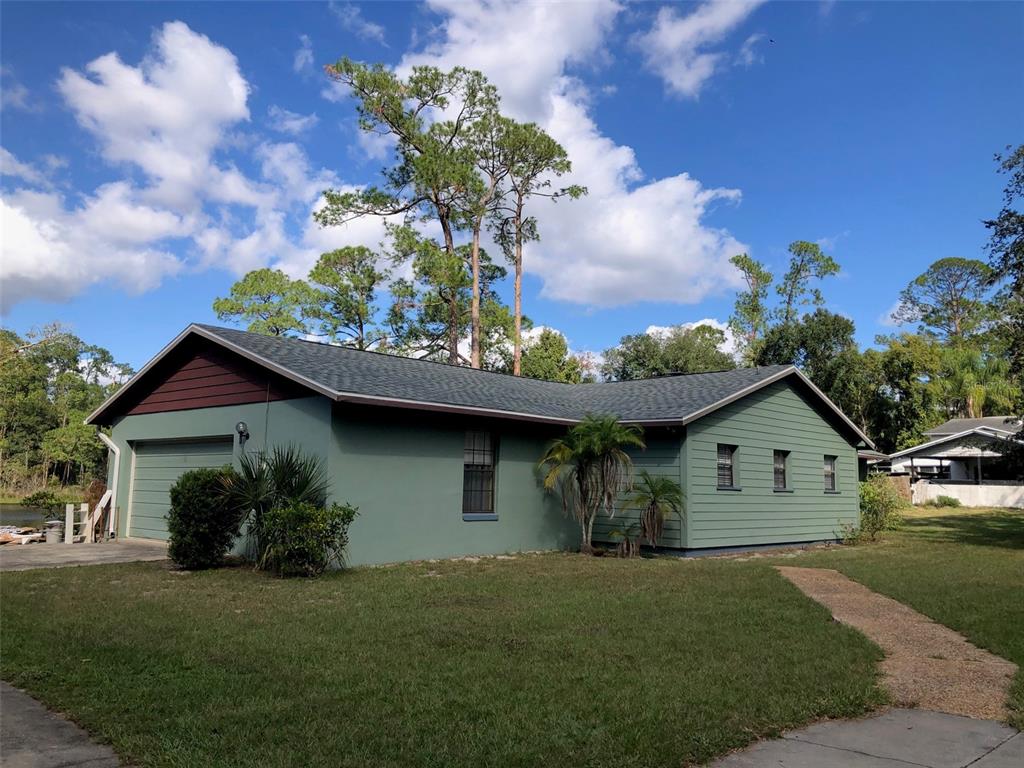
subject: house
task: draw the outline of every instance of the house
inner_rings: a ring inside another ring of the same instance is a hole
[[[1020,421],[1008,416],[952,419],[925,432],[926,440],[919,445],[891,454],[886,461],[892,474],[910,475],[913,502],[923,503],[941,495],[953,497],[970,506],[1024,506],[1024,486],[1013,479],[1010,465],[1005,456],[1008,447],[1016,441],[1015,436],[1021,427]]]
[[[243,452],[292,443],[323,460],[332,481],[332,499],[356,504],[361,511],[350,531],[349,558],[353,565],[578,546],[578,526],[564,517],[559,499],[543,491],[536,465],[548,441],[589,413],[609,413],[645,429],[646,450],[634,452],[636,466],[677,479],[686,493],[686,514],[668,523],[661,545],[681,551],[832,540],[858,516],[858,447],[872,447],[870,440],[794,366],[774,366],[631,381],[572,385],[528,379],[288,338],[272,337],[205,325],[190,325],[88,418],[87,423],[111,427],[109,483],[114,489],[118,536],[165,539],[169,487],[186,469],[232,464]],[[636,513],[623,510],[612,519],[599,519],[594,537],[606,541]]]

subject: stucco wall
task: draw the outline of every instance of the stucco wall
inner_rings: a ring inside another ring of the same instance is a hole
[[[919,481],[912,486],[914,504],[922,504],[943,495],[959,499],[964,506],[973,507],[995,507],[1024,508],[1024,483],[987,481],[980,484],[967,484],[945,483],[941,481]]]
[[[348,558],[351,564],[373,564],[420,559],[565,548],[577,544],[576,527],[562,515],[559,499],[544,493],[535,467],[553,430],[512,422],[496,422],[412,411],[337,406],[334,413],[329,458],[333,499],[358,505],[359,515],[352,526]],[[489,429],[499,437],[495,504],[498,520],[463,520],[462,510],[463,453],[465,429]]]
[[[121,467],[118,480],[117,502],[118,512],[118,536],[125,536],[131,485],[132,447],[136,441],[186,439],[226,436],[234,436],[236,464],[241,451],[234,425],[243,420],[248,426],[250,438],[245,445],[245,451],[258,451],[267,446],[295,444],[327,461],[330,436],[330,403],[325,397],[311,397],[257,404],[237,405],[171,412],[124,416],[113,427],[112,438],[121,450]]]
[[[858,470],[856,449],[821,416],[789,383],[776,382],[689,425],[685,440],[684,488],[687,502],[686,548],[709,548],[827,540],[839,537],[842,524],[858,520]],[[737,480],[740,490],[718,490],[716,472],[718,443],[736,445]],[[791,493],[773,491],[773,450],[789,450],[788,476]],[[825,493],[823,477],[824,455],[837,455],[837,493]]]

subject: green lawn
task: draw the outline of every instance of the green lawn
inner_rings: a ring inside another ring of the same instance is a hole
[[[826,716],[857,715],[881,703],[875,669],[879,651],[854,631],[831,622],[827,611],[808,600],[763,562],[642,560],[547,555],[355,570],[314,581],[279,580],[241,569],[179,575],[155,563],[4,574],[0,585],[0,675],[74,718],[133,763],[148,766],[537,766],[677,766],[703,760],[784,728]]]
[[[967,636],[972,642],[1016,663],[1020,667],[1011,696],[1012,723],[1024,731],[1024,512],[1016,510],[921,509],[911,512],[902,531],[886,535],[880,543],[811,553],[787,564],[835,568],[855,580],[908,605]]]
[[[773,571],[770,560],[632,560],[548,555],[354,570],[313,581],[279,580],[241,569],[179,574],[157,563],[3,574],[0,584],[0,675],[72,716],[134,764],[145,766],[405,766],[678,766],[705,760],[756,739],[820,717],[856,715],[882,703],[875,670],[878,650],[802,595]],[[791,565],[833,567],[967,634],[974,642],[1024,665],[1024,514],[929,511],[877,544],[812,552],[784,560]],[[1024,690],[1020,677],[1014,693],[1019,725]]]

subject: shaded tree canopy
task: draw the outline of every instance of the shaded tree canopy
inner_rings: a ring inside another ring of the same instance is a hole
[[[893,318],[902,323],[918,323],[922,332],[952,343],[962,343],[980,331],[991,317],[992,309],[987,299],[992,271],[983,261],[950,256],[936,261],[923,273],[913,280],[900,294],[900,302]]]
[[[623,337],[618,346],[606,350],[604,354],[605,360],[601,368],[603,377],[612,380],[630,380],[677,373],[693,373],[736,368],[733,356],[720,350],[726,341],[724,331],[704,324],[693,327],[677,326],[662,334],[637,334]]]
[[[303,314],[312,301],[312,290],[304,281],[291,279],[283,271],[266,268],[252,271],[231,286],[229,296],[215,299],[213,308],[219,319],[245,324],[249,331],[269,335],[294,335],[308,333],[308,328]]]
[[[523,352],[521,374],[526,377],[566,383],[581,383],[583,376],[581,361],[570,353],[565,337],[556,331],[544,328],[535,340],[527,343]]]

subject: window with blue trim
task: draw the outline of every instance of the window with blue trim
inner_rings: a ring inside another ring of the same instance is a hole
[[[481,431],[467,431],[465,435],[464,456],[463,515],[493,515],[495,511],[494,500],[496,458],[495,440],[490,433]]]

